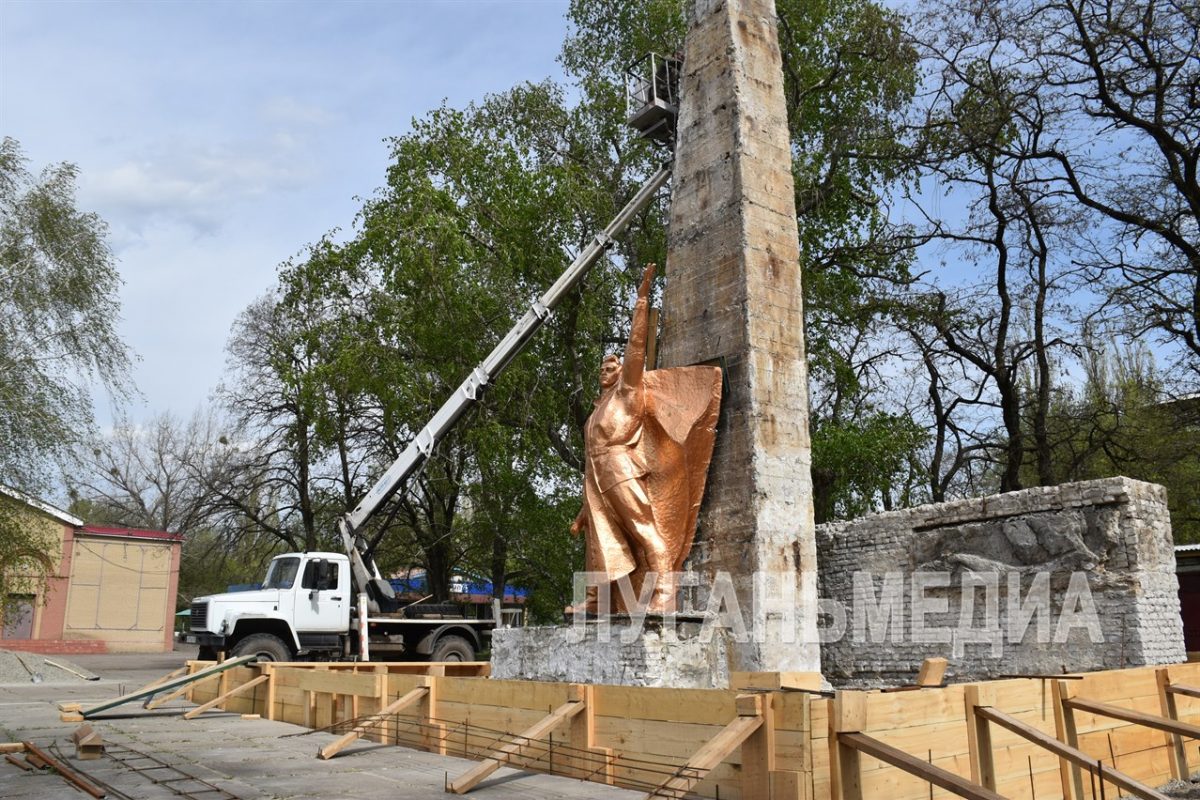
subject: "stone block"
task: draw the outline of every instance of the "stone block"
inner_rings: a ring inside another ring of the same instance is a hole
[[[654,617],[643,620],[618,617],[610,620],[590,621],[576,625],[496,629],[492,637],[491,677],[495,678],[595,684],[683,688],[728,688],[730,681],[726,635],[719,629],[705,631],[702,621]]]

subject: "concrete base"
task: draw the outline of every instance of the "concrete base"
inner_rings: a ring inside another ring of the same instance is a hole
[[[647,617],[643,620],[617,616],[609,619],[581,621],[571,625],[499,629],[492,632],[492,678],[674,688],[727,688],[730,684],[727,633],[718,626],[703,626],[701,618]]]

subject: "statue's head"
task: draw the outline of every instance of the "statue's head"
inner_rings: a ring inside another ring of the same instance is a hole
[[[618,380],[622,366],[621,360],[615,355],[609,354],[602,362],[600,369],[600,384],[603,389],[607,389],[615,385]]]

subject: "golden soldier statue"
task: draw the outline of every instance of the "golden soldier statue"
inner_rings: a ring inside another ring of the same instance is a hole
[[[656,266],[649,264],[640,285],[624,360],[609,354],[600,367],[601,394],[584,428],[586,454],[583,505],[571,529],[574,534],[586,531],[587,571],[603,574],[610,584],[628,576],[636,598],[649,572],[656,580],[647,611],[654,613],[674,612],[676,587],[673,580],[690,551],[714,442],[721,390],[721,370],[715,367],[686,367],[645,371],[648,334],[648,298]],[[596,612],[596,586],[590,586],[586,605],[571,612]],[[611,587],[616,609],[621,610],[621,592]]]

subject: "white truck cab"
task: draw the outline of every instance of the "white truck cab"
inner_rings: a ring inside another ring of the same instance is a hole
[[[349,558],[344,554],[326,552],[284,553],[271,561],[261,588],[253,591],[226,593],[197,598],[192,605],[191,630],[202,649],[202,657],[223,651],[236,655],[254,654],[267,660],[286,661],[313,651],[341,650],[341,636],[350,630],[352,594]]]

